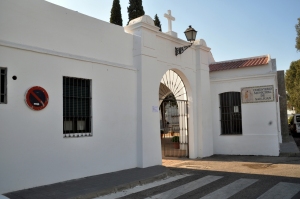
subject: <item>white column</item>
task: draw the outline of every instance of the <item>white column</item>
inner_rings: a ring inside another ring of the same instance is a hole
[[[203,44],[204,43],[199,43],[196,48],[197,48],[196,53],[196,72],[197,94],[197,103],[198,123],[197,134],[198,148],[198,157],[205,157],[213,155],[213,141],[212,120],[212,116],[211,109],[212,111],[211,102],[210,84],[209,67],[209,58],[210,48]],[[217,106],[212,108],[218,108]]]
[[[155,68],[157,64],[155,40],[159,28],[155,26],[152,18],[146,15],[143,16],[133,20],[125,27],[125,31],[133,35],[133,56],[134,66],[137,70],[137,143],[137,167],[143,168],[162,164],[161,144],[160,135],[160,120],[159,111],[157,112],[153,111],[152,106],[159,106],[158,94],[159,90],[158,83],[161,79],[161,75],[156,72],[159,71]]]

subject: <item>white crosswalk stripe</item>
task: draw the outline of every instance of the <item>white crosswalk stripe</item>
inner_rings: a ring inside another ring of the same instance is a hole
[[[224,199],[228,198],[237,193],[245,188],[249,186],[257,181],[257,179],[239,179],[234,182],[227,185],[205,196],[200,199],[211,199],[220,198]]]
[[[300,184],[281,182],[274,186],[258,198],[259,199],[289,199],[291,198],[300,191]]]
[[[166,191],[162,193],[146,198],[147,199],[173,199],[188,193],[195,190],[199,189],[199,194],[201,191],[201,187],[202,187],[218,180],[225,176],[215,176],[209,175],[204,177],[200,178]],[[241,178],[208,194],[200,198],[203,199],[211,199],[220,198],[225,199],[237,194],[254,183],[260,181],[257,179],[251,179]],[[272,187],[260,196],[258,199],[290,199],[296,195],[300,190],[300,184],[294,183],[280,182]],[[172,177],[162,180],[140,186],[135,187],[131,189],[126,190],[108,195],[96,198],[97,199],[109,199],[123,197],[132,194],[144,191],[148,189],[157,187],[192,175],[190,174],[185,174]],[[261,186],[258,182],[255,186]],[[158,188],[163,190],[162,187]]]
[[[190,174],[183,174],[185,175],[180,175],[172,177],[162,180],[154,182],[140,186],[137,186],[131,189],[126,190],[119,192],[107,195],[95,198],[98,199],[108,199],[117,198],[125,196],[142,191],[158,186],[175,181],[179,179],[181,179],[190,176]]]
[[[184,194],[199,188],[210,183],[222,178],[222,176],[206,176],[204,177],[199,179],[188,183],[180,186],[157,195],[146,198],[147,199],[164,199],[162,198],[172,199],[180,196]]]

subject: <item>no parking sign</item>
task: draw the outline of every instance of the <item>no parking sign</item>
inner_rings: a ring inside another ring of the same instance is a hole
[[[34,110],[40,110],[44,109],[47,105],[49,100],[49,97],[47,91],[43,88],[38,86],[34,86],[27,90],[26,94],[25,95],[25,101],[28,107]]]

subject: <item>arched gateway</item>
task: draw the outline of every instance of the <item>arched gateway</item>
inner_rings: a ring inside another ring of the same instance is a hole
[[[161,80],[159,89],[160,111],[160,128],[161,138],[162,156],[165,157],[171,156],[180,157],[189,157],[188,135],[189,137],[188,128],[188,105],[187,94],[185,86],[182,80],[178,74],[172,70],[168,70],[163,76]]]

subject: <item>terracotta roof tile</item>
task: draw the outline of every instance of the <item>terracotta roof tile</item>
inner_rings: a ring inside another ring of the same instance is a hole
[[[248,67],[255,66],[264,65],[268,64],[269,58],[267,55],[265,56],[256,57],[243,59],[238,60],[234,60],[219,62],[212,63],[209,65],[210,71],[210,72],[224,70],[234,69]]]

